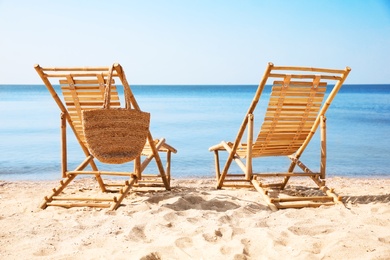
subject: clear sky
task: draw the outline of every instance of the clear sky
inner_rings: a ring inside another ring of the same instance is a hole
[[[346,83],[390,83],[390,0],[268,0],[247,1],[211,0],[137,0],[106,0],[0,0],[0,84],[42,84],[33,67],[37,63],[44,67],[53,66],[108,66],[117,61],[123,66],[130,84],[258,84],[268,61],[278,65],[289,65],[337,68],[351,67],[352,71]]]

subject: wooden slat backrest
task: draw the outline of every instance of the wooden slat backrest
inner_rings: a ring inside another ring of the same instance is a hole
[[[83,110],[98,109],[103,107],[104,97],[104,87],[107,79],[106,75],[101,74],[97,74],[93,77],[85,74],[77,75],[67,74],[65,78],[61,78],[59,81],[64,100],[72,123],[80,140],[88,147],[83,133],[81,111]],[[112,79],[111,91],[110,108],[120,108],[120,101],[114,79]]]
[[[275,66],[271,63],[269,63],[249,108],[237,135],[236,140],[232,145],[232,150],[236,152],[240,157],[244,157],[248,156],[248,152],[247,145],[242,143],[242,138],[248,124],[248,116],[254,114],[255,111],[265,86],[272,77],[275,80],[273,86],[271,96],[264,121],[259,133],[250,150],[250,157],[289,155],[294,153],[297,158],[302,154],[319,126],[321,116],[324,116],[331,103],[347,77],[351,69],[347,66],[344,70],[323,68],[280,66]],[[326,87],[329,81],[335,83],[325,96]],[[229,165],[234,156],[230,155],[226,165]]]
[[[259,133],[253,145],[251,157],[288,155],[295,153],[306,139],[317,117],[324,99],[327,83],[320,81],[322,77],[318,76],[309,81],[291,79],[291,75],[285,75],[283,81],[278,80],[274,81],[265,117]]]

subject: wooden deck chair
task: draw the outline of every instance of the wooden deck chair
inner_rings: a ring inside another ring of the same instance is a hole
[[[331,204],[340,203],[341,198],[325,185],[326,151],[326,124],[325,113],[350,72],[349,66],[345,70],[317,68],[275,66],[270,62],[267,67],[250,106],[242,123],[234,142],[222,142],[208,149],[214,152],[217,183],[217,188],[228,187],[253,187],[261,193],[272,210],[293,207],[315,207]],[[273,173],[255,172],[252,165],[252,159],[269,156],[288,156],[291,161],[289,168],[284,172]],[[286,186],[290,178],[303,176],[311,178],[318,187],[318,194],[307,196],[287,196],[281,192]],[[319,126],[321,130],[320,159],[319,171],[315,172],[302,163],[300,159],[302,154],[305,150]],[[269,79],[274,79],[267,110],[260,130],[255,140],[253,134],[254,112],[264,88]],[[219,151],[227,151],[228,155],[221,173]],[[243,173],[228,173],[232,161],[236,162]],[[297,165],[303,171],[293,171]],[[335,85],[327,85],[328,81],[333,82]],[[247,141],[242,141],[246,132]],[[332,87],[331,91],[326,93],[327,88]]]
[[[94,157],[90,152],[88,143],[84,135],[81,111],[102,108],[104,99],[104,93],[106,85],[111,83],[111,97],[109,103],[111,108],[121,108],[120,100],[117,89],[120,85],[115,85],[115,78],[119,80],[124,89],[129,95],[131,109],[140,110],[127,81],[122,67],[117,63],[110,67],[52,68],[45,68],[35,65],[35,69],[43,81],[61,111],[62,175],[62,179],[59,186],[53,189],[52,193],[44,199],[40,208],[44,209],[48,206],[58,206],[67,207],[84,206],[108,208],[113,211],[118,208],[123,200],[133,187],[146,187],[146,189],[163,189],[170,190],[170,177],[171,153],[176,153],[175,149],[166,143],[164,138],[154,140],[149,130],[147,135],[146,142],[141,154],[133,162],[134,166],[125,172],[99,170]],[[117,196],[107,198],[73,197],[63,195],[64,189],[79,175],[93,175],[103,193],[118,192]],[[67,153],[67,123],[73,131],[86,157],[74,170],[68,170]],[[121,176],[127,180],[120,183],[107,183],[101,176]],[[152,174],[143,172],[151,161],[156,161],[158,173]],[[166,153],[166,163],[165,170],[160,157],[160,153]],[[105,167],[110,164],[101,164]],[[59,88],[53,86],[60,84]],[[89,165],[92,170],[87,170]]]

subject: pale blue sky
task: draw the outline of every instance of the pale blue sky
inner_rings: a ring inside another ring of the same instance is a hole
[[[266,1],[188,0],[142,1],[58,0],[0,0],[0,84],[42,84],[32,66],[38,62],[41,66],[108,66],[117,61],[124,67],[130,84],[258,84],[267,62],[271,61],[277,65],[290,65],[338,68],[351,67],[352,71],[347,83],[390,83],[390,0],[326,0]]]

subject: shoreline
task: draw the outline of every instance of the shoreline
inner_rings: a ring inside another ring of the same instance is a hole
[[[11,177],[13,178],[6,177],[2,179],[2,174],[0,174],[0,183],[5,182],[24,182],[22,181],[31,182],[53,182],[60,181],[61,179],[60,173],[55,173],[56,177],[45,178],[39,179],[25,178],[22,173],[17,176],[23,176],[21,177]],[[390,179],[390,172],[389,174],[373,175],[330,175],[326,179],[326,180],[338,178],[353,179]],[[202,176],[198,176],[194,175],[192,176],[171,176],[172,179],[179,180],[201,179],[205,179],[215,181],[215,179],[214,175]],[[87,175],[83,176],[81,175],[77,178],[88,178],[91,177]],[[6,176],[10,176],[10,174],[3,174]]]
[[[383,179],[332,177],[327,179],[328,187],[335,188],[336,193],[343,197],[344,206],[323,206],[318,208],[286,209],[273,212],[266,205],[260,194],[253,189],[215,189],[215,178],[172,179],[172,191],[144,192],[131,192],[116,211],[92,208],[73,208],[49,207],[44,210],[38,208],[41,201],[59,181],[0,181],[0,216],[1,230],[0,259],[36,258],[51,259],[96,259],[100,258],[133,259],[274,259],[282,258],[299,259],[386,259],[390,254],[390,236],[388,232],[390,225],[390,178]],[[90,177],[76,180],[67,192],[92,192],[98,185]],[[293,185],[304,186],[312,181],[303,179],[295,181]]]

